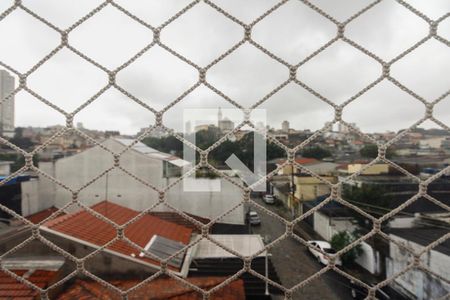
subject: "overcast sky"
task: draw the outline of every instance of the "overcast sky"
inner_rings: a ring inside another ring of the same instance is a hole
[[[252,36],[256,41],[290,63],[298,63],[336,35],[336,26],[299,1],[291,0],[255,26]],[[152,41],[152,32],[111,6],[107,7],[72,32],[69,39],[71,45],[106,67],[115,69]],[[334,102],[341,103],[378,77],[381,71],[380,64],[340,40],[300,68],[298,78]],[[243,38],[243,29],[201,2],[161,32],[161,41],[201,66],[205,66]],[[199,75],[195,69],[159,47],[154,47],[117,75],[119,85],[150,106],[160,110],[180,95],[197,81]],[[231,98],[247,107],[256,102],[289,77],[288,69],[247,43],[211,69],[207,75],[207,80]],[[428,34],[428,24],[394,1],[386,0],[349,24],[345,35],[387,60],[391,59]],[[106,85],[107,77],[105,73],[64,48],[30,76],[28,82],[30,88],[68,112],[73,110]],[[387,81],[383,82],[345,108],[343,116],[346,121],[355,123],[366,132],[397,130],[411,125],[424,114],[424,105]],[[24,12],[19,10],[6,17],[0,24],[0,60],[24,73],[59,44],[60,35]],[[392,66],[392,75],[418,94],[431,101],[450,89],[450,48],[435,40],[431,40]],[[289,84],[258,108],[267,108],[269,125],[280,128],[282,120],[288,120],[294,129],[318,129],[333,118],[333,108],[297,85]],[[75,117],[75,122],[82,122],[88,129],[117,130],[127,134],[134,134],[155,121],[152,114],[114,89],[110,89]],[[23,0],[23,4],[61,28],[66,28],[102,1],[95,0]],[[16,98],[16,126],[41,126],[64,124],[64,117],[25,92],[20,92]],[[162,1],[117,0],[115,1],[153,26],[158,26],[191,1],[186,0]],[[164,121],[169,127],[181,128],[182,110],[186,108],[231,108],[232,105],[202,85],[164,115]],[[252,21],[278,1],[272,0],[215,0],[216,4],[244,22]],[[310,0],[340,21],[344,20],[369,3],[361,0]],[[407,2],[435,20],[450,11],[450,2],[446,0],[416,0]],[[450,126],[450,96],[435,108],[435,116]],[[450,40],[450,17],[439,25],[439,34]],[[13,1],[1,0],[0,11],[5,10]]]

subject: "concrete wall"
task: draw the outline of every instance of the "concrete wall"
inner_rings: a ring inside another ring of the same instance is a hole
[[[221,188],[220,192],[189,192],[183,191],[183,183],[181,182],[172,187],[169,191],[166,196],[168,203],[181,210],[197,215],[211,219],[213,219],[222,215],[242,202],[243,194],[241,190],[231,183],[224,179],[220,179]],[[237,224],[245,224],[245,219],[244,217],[245,213],[244,206],[241,205],[232,211],[219,219],[219,222]],[[207,185],[213,180],[209,179],[201,179],[205,181],[205,185]],[[169,183],[175,182],[175,178],[170,178]],[[161,207],[163,211],[165,209]]]
[[[10,164],[8,163],[2,163],[0,160],[0,176],[9,176],[11,172],[10,171]]]
[[[106,199],[123,206],[140,211],[153,206],[158,200],[158,193],[146,184],[162,189],[176,181],[176,178],[163,178],[163,160],[152,158],[134,150],[129,150],[121,156],[120,165],[129,172],[144,181],[144,184],[118,169],[114,169],[93,182],[92,180],[104,171],[113,166],[113,156],[99,147],[93,147],[79,154],[58,160],[54,163],[43,163],[43,169],[58,180],[74,190],[78,190],[90,182],[92,183],[80,191],[78,197],[80,201],[89,206]],[[184,192],[182,182],[172,187],[166,195],[168,202],[179,209],[193,214],[208,218],[216,217],[238,204],[242,201],[242,190],[223,179],[215,179],[221,182],[221,192]],[[41,176],[40,201],[44,199],[53,199],[55,207],[61,207],[72,200],[72,194],[64,188],[47,180]],[[241,206],[222,218],[220,222],[236,224],[244,224],[244,210]],[[108,140],[104,145],[116,153],[122,151],[124,146],[116,141]],[[163,205],[158,205],[153,211],[166,211],[170,209]],[[204,179],[206,184],[214,179]]]
[[[363,171],[361,174],[366,175],[374,175],[387,174],[389,171],[389,165],[387,164],[374,164]],[[358,172],[364,167],[365,167],[365,164],[349,164],[348,167],[348,173],[352,174]]]
[[[356,263],[368,271],[373,274],[377,274],[379,273],[381,268],[380,261],[380,256],[379,252],[373,249],[370,245],[365,242],[363,242],[359,245],[361,245],[362,252],[360,256],[355,260]]]
[[[413,269],[398,277],[394,281],[394,286],[408,293],[411,299],[423,300],[430,299],[437,299],[442,297],[450,292],[450,285],[426,273],[416,269]],[[450,257],[442,253],[433,250],[422,256],[422,264],[444,278],[450,278]],[[391,242],[389,247],[390,257],[387,262],[386,276],[391,276],[403,270],[411,261],[411,256],[404,250]],[[395,240],[404,243],[418,252],[423,249],[423,246],[391,234],[390,237]]]
[[[319,234],[327,241],[331,241],[332,236],[337,233],[343,231],[353,232],[356,228],[356,225],[353,224],[349,218],[333,218],[331,219],[327,216],[318,211],[314,212],[314,224],[313,229]]]
[[[429,148],[440,149],[441,147],[442,141],[445,140],[445,137],[436,137],[434,138],[430,138],[422,140],[419,141],[419,146],[422,148]]]
[[[329,218],[321,213],[316,211],[315,213],[314,211],[314,227],[313,225],[314,230],[326,240],[329,241],[331,238],[331,230],[329,222]]]
[[[275,186],[273,186],[273,195],[278,199],[283,202],[284,205],[288,207],[289,203],[288,198],[289,200],[289,194],[285,193],[284,193],[281,191]]]
[[[416,218],[414,217],[396,217],[392,218],[393,219],[389,221],[389,227],[394,228],[411,228],[415,226],[415,223],[414,225]]]
[[[357,227],[357,225],[353,224],[350,219],[346,218],[333,218],[331,219],[327,216],[319,212],[314,212],[314,225],[313,227],[316,232],[326,240],[330,242],[334,234],[342,231],[353,232]],[[380,263],[380,257],[379,253],[372,248],[368,243],[362,242],[361,244],[362,254],[357,258],[355,262],[365,269],[373,274],[379,274],[381,266]]]
[[[330,193],[330,186],[324,183],[318,179],[314,177],[308,176],[296,176],[295,178],[296,190],[295,194],[296,198],[306,201],[315,200],[317,197],[325,195]],[[337,181],[335,177],[329,176],[322,176],[323,179],[329,181],[330,183],[334,183]]]
[[[38,184],[38,180],[32,180],[26,181],[21,183],[21,197],[22,205],[21,203],[22,211],[22,215],[27,216],[47,208],[44,202],[41,203],[39,200]]]

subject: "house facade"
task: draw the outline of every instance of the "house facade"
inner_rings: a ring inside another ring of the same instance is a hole
[[[230,182],[221,178],[199,178],[203,187],[220,185],[220,192],[184,191],[183,181],[179,179],[183,168],[188,162],[168,154],[162,153],[138,142],[120,156],[120,168],[115,168],[107,172],[104,172],[114,166],[114,156],[97,145],[78,154],[51,162],[41,162],[38,167],[47,174],[62,182],[73,190],[79,190],[78,199],[88,206],[106,200],[140,211],[156,205],[159,200],[159,191],[170,186],[165,195],[165,199],[169,205],[176,209],[210,219],[221,216],[231,208],[238,205],[242,199],[242,191],[236,186]],[[39,182],[39,201],[51,202],[55,207],[61,207],[72,200],[72,194],[65,188],[41,175]],[[103,146],[115,153],[121,153],[133,140],[111,138],[103,142]],[[244,224],[244,208],[241,206],[219,219],[221,223]],[[152,211],[174,211],[167,206],[161,204],[154,207]],[[239,178],[232,178],[239,183]],[[93,180],[101,174],[100,178]]]
[[[450,284],[431,274],[422,270],[414,268],[393,280],[393,287],[407,295],[411,299],[421,300],[430,299],[445,299],[450,292]],[[403,244],[417,253],[423,250],[424,247],[448,233],[447,229],[428,227],[427,228],[401,229],[392,229],[389,234],[390,238],[399,243]],[[447,238],[447,240],[433,248],[431,251],[424,253],[421,257],[421,264],[440,277],[450,279],[450,242]],[[387,262],[386,277],[394,276],[406,268],[411,262],[414,257],[403,248],[391,241],[389,245],[389,258]]]

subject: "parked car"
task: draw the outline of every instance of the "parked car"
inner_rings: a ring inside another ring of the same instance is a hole
[[[266,194],[265,196],[264,194],[263,201],[267,204],[274,204],[275,202],[275,198],[274,196],[270,194]]]
[[[260,225],[261,223],[260,217],[259,216],[256,211],[249,211],[248,214],[247,219],[248,217],[248,223],[249,221],[250,225]]]
[[[324,241],[308,241],[307,243],[313,247],[308,247],[309,252],[318,260],[321,264],[328,265],[329,261],[329,259],[323,254],[319,251],[317,250],[320,250],[330,256],[334,256],[336,254],[336,250],[332,248],[330,244],[328,242]],[[339,266],[343,266],[341,260],[338,256],[335,261],[335,265]]]
[[[361,286],[357,284],[352,280],[350,282],[351,291],[351,295],[353,299],[357,299],[359,300],[366,299],[368,294],[368,290]],[[381,300],[400,299],[400,298],[393,297],[389,296],[387,289],[387,287],[385,287],[377,289],[375,295],[377,299]],[[374,286],[376,284],[370,284],[370,286]]]

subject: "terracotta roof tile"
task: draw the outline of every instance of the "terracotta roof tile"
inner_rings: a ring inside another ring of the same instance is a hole
[[[30,300],[38,298],[38,292],[27,285],[20,282],[15,279],[8,274],[4,272],[0,271],[0,299],[15,300]],[[53,271],[35,270],[31,274],[25,273],[29,270],[11,270],[17,275],[22,276],[32,283],[41,288],[46,288],[55,276],[57,272]]]
[[[151,212],[150,215],[154,216],[167,221],[190,228],[195,232],[199,233],[201,232],[201,228],[197,227],[197,225],[182,217],[182,216],[175,212]],[[212,220],[205,218],[201,217],[191,214],[184,212],[186,214],[202,224],[207,224]]]
[[[306,165],[310,164],[317,163],[320,161],[314,158],[308,158],[300,157],[302,158],[297,158],[296,157],[295,162],[301,165]],[[284,159],[282,159],[278,161],[278,164],[281,164],[285,162],[286,160]]]
[[[35,224],[36,224],[44,220],[50,216],[58,210],[57,208],[52,206],[52,207],[49,208],[33,214],[26,216],[26,220],[27,219]]]
[[[112,225],[98,218],[84,210],[71,214],[54,219],[43,224],[47,228],[68,235],[72,237],[101,247],[116,237],[117,232]],[[133,242],[141,247],[145,247],[150,240],[155,235],[159,235],[185,244],[189,243],[192,233],[192,229],[169,222],[148,214],[146,214],[125,228],[124,235]],[[107,201],[103,201],[91,207],[96,212],[106,217],[110,220],[120,225],[125,223],[139,214],[139,212]],[[123,240],[118,240],[106,248],[108,249],[129,256],[134,253],[136,259],[149,263],[159,265],[157,261],[145,257],[139,258],[140,249],[132,246]]]
[[[199,300],[203,299],[201,294],[182,284],[170,278],[161,278],[152,281],[146,284],[130,293],[128,299],[133,300]],[[84,280],[78,280],[56,299],[60,300],[91,299],[98,299],[111,300],[122,299],[119,295],[97,282]],[[236,280],[211,295],[210,300],[245,300],[244,284],[242,280]],[[227,278],[219,277],[200,277],[196,278],[187,278],[189,282],[203,289],[209,290],[222,282]],[[141,282],[137,280],[122,280],[110,282],[122,290],[127,290]]]

